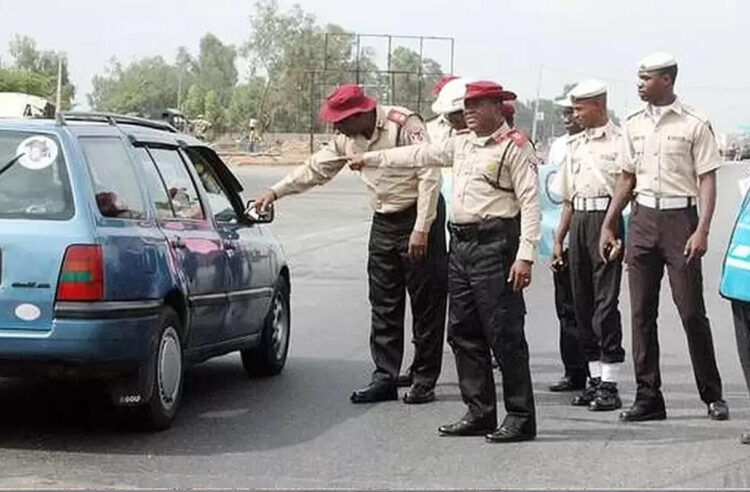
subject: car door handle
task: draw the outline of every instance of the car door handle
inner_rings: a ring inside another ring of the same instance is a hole
[[[172,239],[171,238],[170,243],[174,248],[178,249],[182,249],[186,248],[186,243],[180,237],[176,237]]]

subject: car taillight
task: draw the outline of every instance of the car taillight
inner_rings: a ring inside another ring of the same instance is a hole
[[[101,247],[97,245],[73,245],[68,247],[65,253],[57,288],[57,301],[94,301],[101,300],[104,294],[103,279],[103,267]]]

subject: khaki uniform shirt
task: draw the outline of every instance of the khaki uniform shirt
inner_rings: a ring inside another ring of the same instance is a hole
[[[365,166],[392,167],[439,166],[453,166],[453,187],[449,217],[452,223],[474,223],[497,217],[511,218],[521,214],[521,235],[517,259],[533,261],[540,234],[540,215],[536,166],[533,149],[530,143],[524,139],[514,139],[507,124],[503,124],[492,136],[480,137],[469,131],[460,132],[442,142],[423,145],[417,145],[379,152],[368,152],[364,154]],[[499,185],[502,189],[496,188],[493,183]]]
[[[286,195],[303,192],[317,185],[322,185],[334,177],[347,164],[346,156],[360,154],[369,150],[389,149],[394,147],[422,143],[428,140],[423,122],[418,116],[403,108],[377,105],[376,110],[376,127],[370,139],[361,136],[353,138],[340,134],[314,154],[303,164],[271,187],[279,198]],[[370,203],[376,213],[392,213],[404,210],[417,203],[417,215],[414,231],[428,232],[436,216],[437,205],[442,177],[438,169],[388,169],[364,168],[360,174],[370,193]],[[387,117],[392,110],[396,111],[396,118],[401,120],[400,124]]]
[[[441,142],[456,133],[444,115],[440,115],[426,123],[426,129],[431,142]]]
[[[722,164],[716,140],[708,120],[691,108],[682,104],[678,99],[673,104],[663,107],[648,106],[628,116],[624,125],[623,150],[620,154],[621,160],[620,164],[622,171],[636,174],[636,183],[635,192],[662,197],[695,197],[698,193],[698,176],[715,170]]]
[[[567,155],[553,181],[552,189],[564,199],[571,202],[574,197],[594,198],[598,197],[613,196],[620,170],[618,155],[622,147],[622,131],[609,120],[605,126],[587,129],[569,138],[566,145]]]

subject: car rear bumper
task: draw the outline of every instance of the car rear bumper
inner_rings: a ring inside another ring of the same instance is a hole
[[[36,366],[84,371],[87,366],[103,373],[121,373],[137,369],[148,356],[150,347],[158,325],[160,301],[130,301],[126,302],[76,303],[58,303],[55,307],[55,317],[49,331],[0,330],[0,373],[8,375],[18,368],[29,370]]]

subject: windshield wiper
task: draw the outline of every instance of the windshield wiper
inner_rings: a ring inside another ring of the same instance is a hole
[[[26,154],[22,152],[13,157],[0,168],[0,175],[1,175],[13,166],[21,157],[25,155]]]

